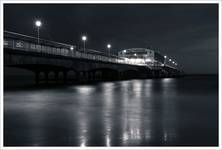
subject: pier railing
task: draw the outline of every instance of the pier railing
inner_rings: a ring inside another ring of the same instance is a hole
[[[105,53],[89,49],[85,49],[83,52],[83,49],[77,49],[76,46],[71,45],[52,41],[50,41],[42,39],[39,40],[39,43],[37,42],[38,40],[37,38],[25,35],[7,31],[5,31],[4,34],[4,48],[9,48],[14,50],[30,52],[40,53],[56,55],[69,57],[86,59],[99,61],[115,63],[142,66],[147,66],[147,64],[143,63],[138,63],[131,61],[127,58],[119,57],[115,55],[109,55]]]

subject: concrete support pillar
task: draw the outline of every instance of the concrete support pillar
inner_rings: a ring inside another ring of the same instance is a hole
[[[87,76],[87,72],[85,71],[83,71],[83,80],[86,80]]]
[[[101,71],[101,79],[104,80],[105,78],[105,72],[103,71]]]
[[[88,80],[93,80],[93,75],[92,71],[88,71]]]
[[[85,72],[84,75],[85,75],[84,79],[87,80],[89,79],[89,72],[87,71],[83,71]]]
[[[49,78],[48,77],[49,71],[45,71],[44,73],[45,75],[45,83],[48,83]]]
[[[93,73],[93,80],[98,80],[96,71],[91,72]]]
[[[80,72],[76,71],[76,81],[79,81],[80,77]]]
[[[95,80],[99,80],[99,72],[98,71],[94,71],[94,76]]]
[[[92,80],[95,80],[95,72],[93,71],[91,72],[92,76]]]
[[[79,71],[81,72],[78,72],[78,80],[82,80],[83,78],[83,71]]]
[[[39,77],[40,71],[35,71],[35,83],[38,84],[39,84]]]
[[[67,71],[63,71],[63,78],[65,84],[67,81]]]
[[[57,71],[53,72],[55,73],[55,82],[57,83],[59,79],[59,72]]]
[[[122,79],[123,79],[123,72],[119,72],[119,77],[117,78]]]

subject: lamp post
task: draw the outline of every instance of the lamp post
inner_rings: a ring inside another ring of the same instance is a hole
[[[166,65],[166,61],[167,57],[165,54],[164,59],[164,67]]]
[[[123,50],[123,55],[126,56],[126,50]]]
[[[37,27],[38,41],[38,45],[39,43],[39,30],[42,25],[42,22],[40,20],[36,20],[35,23],[36,28]]]
[[[84,54],[85,52],[85,42],[87,39],[87,38],[84,34],[82,37],[84,49]]]
[[[111,44],[107,44],[108,51],[108,55],[110,58],[110,52]]]
[[[135,62],[134,63],[138,62],[137,61],[137,55],[138,54],[134,53],[135,58]]]
[[[169,59],[169,63],[170,62],[173,60]],[[171,66],[171,63],[168,64]]]
[[[70,48],[70,52],[71,56],[73,56],[73,52],[74,48],[72,45]]]

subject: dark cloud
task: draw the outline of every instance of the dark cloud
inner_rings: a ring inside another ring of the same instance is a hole
[[[106,51],[105,46],[107,42],[112,43],[112,51],[116,53],[118,51],[126,48],[139,47],[150,47],[174,58],[187,73],[218,73],[218,4],[129,4],[114,4],[110,5],[100,4],[88,4],[84,5],[78,4],[50,4],[46,5],[34,4],[5,4],[4,7],[4,29],[31,35],[36,36],[36,32],[34,28],[33,23],[36,18],[40,18],[43,22],[43,26],[41,29],[41,37],[48,39],[71,44],[82,45],[80,38],[82,34],[87,34],[89,40],[87,42],[87,47],[102,51]]]

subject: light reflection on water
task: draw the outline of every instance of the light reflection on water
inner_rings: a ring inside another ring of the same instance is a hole
[[[189,94],[184,97],[180,97],[181,92],[181,83],[176,79],[162,79],[158,80],[136,80],[100,83],[93,85],[74,85],[72,86],[51,88],[42,90],[34,89],[31,91],[20,90],[16,91],[6,91],[4,96],[5,132],[5,145],[28,145],[45,146],[49,145],[70,146],[134,146],[163,145],[200,144],[199,139],[195,144],[195,139],[191,140],[194,130],[198,126],[192,126],[193,122],[186,122],[181,116],[191,113],[195,116],[199,111],[189,112],[189,110],[182,111],[179,109],[185,105],[184,98],[190,98]],[[214,139],[215,132],[209,124],[204,126],[203,131],[209,130],[207,134]],[[216,99],[214,92],[205,90],[212,93],[210,99]],[[210,116],[207,121],[216,122]],[[204,100],[201,93],[197,99]],[[197,124],[196,117],[193,121]],[[216,140],[208,142],[215,143]],[[190,105],[197,105],[195,102]],[[201,133],[199,129],[197,133]],[[206,104],[204,107],[208,107]]]

